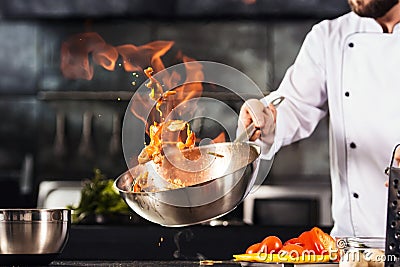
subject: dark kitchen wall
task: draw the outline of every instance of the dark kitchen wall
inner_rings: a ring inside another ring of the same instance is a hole
[[[114,178],[126,169],[120,142],[120,128],[127,104],[138,85],[133,86],[131,74],[117,67],[113,73],[95,66],[93,81],[65,79],[60,70],[60,51],[62,42],[74,34],[90,31],[99,33],[106,42],[115,45],[129,44],[142,45],[155,40],[171,40],[175,42],[172,51],[179,51],[193,59],[216,61],[229,65],[242,71],[255,81],[265,94],[277,87],[287,68],[293,61],[306,34],[316,22],[348,12],[347,2],[343,1],[243,0],[199,0],[138,1],[122,0],[117,1],[69,0],[58,1],[44,0],[2,0],[0,4],[0,180],[6,186],[0,186],[0,190],[11,195],[10,184],[14,191],[21,194],[20,201],[12,202],[0,199],[0,206],[21,205],[35,205],[38,183],[43,180],[79,180],[91,177],[93,168],[100,168],[109,178]],[[327,135],[327,120],[325,119],[311,138],[282,149],[277,156],[267,182],[278,183],[292,180],[329,182],[329,168]],[[238,111],[242,102],[226,102]]]

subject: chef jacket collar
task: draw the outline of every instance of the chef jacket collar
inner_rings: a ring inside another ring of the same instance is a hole
[[[399,33],[400,31],[400,23],[398,23],[394,26],[393,33]]]
[[[366,32],[381,33],[383,32],[383,30],[381,26],[375,19],[371,18],[360,17],[360,16],[353,12],[351,12],[352,16],[358,18],[364,26],[364,30],[365,28]],[[398,23],[394,26],[393,31],[393,33],[399,33],[400,31],[400,23]]]

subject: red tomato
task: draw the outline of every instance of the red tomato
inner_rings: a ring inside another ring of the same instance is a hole
[[[307,250],[311,250],[320,255],[321,254],[325,255],[328,254],[330,249],[334,249],[336,246],[335,240],[328,234],[327,234],[317,227],[313,227],[310,231],[303,232],[298,238],[303,245],[303,248]]]
[[[282,247],[282,243],[280,239],[276,236],[267,236],[261,243],[261,252],[268,253],[278,253],[279,251]]]
[[[288,240],[282,245],[294,244],[302,246],[304,246],[303,242],[299,239],[301,238],[293,238]]]
[[[301,240],[304,240],[309,238],[310,232],[311,231],[307,231],[303,232],[302,234],[300,234],[298,238]]]
[[[312,237],[316,248],[316,252],[317,252],[324,255],[329,254],[330,251],[336,248],[336,243],[334,239],[328,234],[324,232],[319,228],[318,227],[314,227],[310,232],[312,233]]]
[[[279,253],[282,253],[282,255],[285,255],[286,253],[291,257],[297,257],[301,256],[305,249],[302,246],[294,244],[288,244],[284,246],[283,246],[280,251]],[[285,254],[283,254],[284,252]]]
[[[261,243],[257,243],[255,244],[254,244],[248,247],[246,251],[246,254],[258,253],[259,252],[261,247]]]
[[[306,231],[302,233],[298,238],[300,242],[301,243],[303,248],[307,250],[311,250],[316,252],[316,248],[314,239],[313,239],[311,231]]]

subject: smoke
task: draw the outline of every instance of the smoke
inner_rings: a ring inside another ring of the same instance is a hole
[[[188,244],[196,237],[191,229],[184,229],[184,230],[177,232],[174,236],[174,242],[176,246],[177,249],[174,251],[173,256],[175,259],[184,260],[205,260],[206,258],[205,256],[198,252],[192,252],[188,250],[185,251],[186,248],[193,247]]]

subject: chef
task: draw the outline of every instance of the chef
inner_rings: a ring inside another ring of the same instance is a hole
[[[262,156],[269,157],[281,147],[310,136],[321,119],[329,113],[330,164],[332,191],[333,236],[385,236],[386,224],[387,189],[384,185],[387,178],[383,171],[390,163],[392,152],[400,139],[400,0],[349,0],[352,11],[336,19],[323,21],[313,27],[306,37],[294,64],[288,69],[279,88],[261,100],[251,99],[242,106],[239,118],[245,127],[253,121],[260,129],[251,138],[267,149],[274,144],[270,150],[264,149]],[[285,101],[276,109],[267,103],[279,96],[285,96]],[[400,160],[400,152],[396,155]]]

